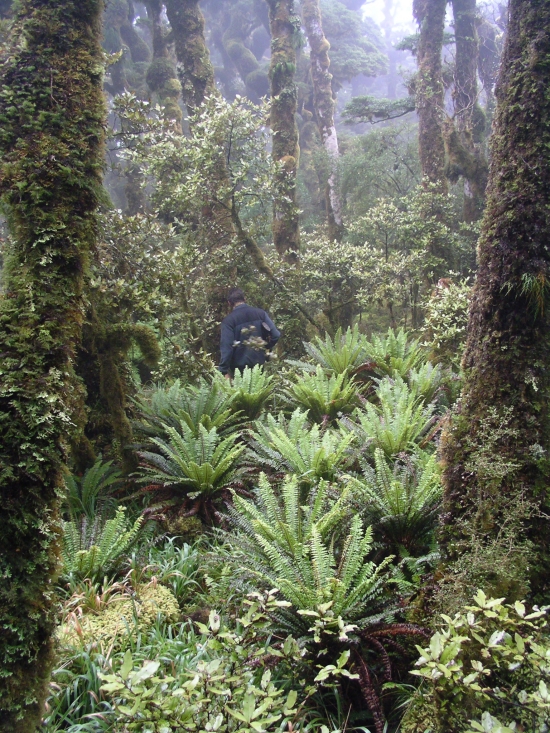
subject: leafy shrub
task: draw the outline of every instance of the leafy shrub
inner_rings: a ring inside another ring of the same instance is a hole
[[[427,648],[417,647],[421,655],[416,664],[417,668],[413,673],[424,681],[403,724],[403,732],[414,733],[425,730],[415,722],[430,717],[437,722],[436,731],[470,733],[485,731],[507,733],[514,730],[546,731],[550,722],[550,647],[546,630],[548,609],[535,607],[529,614],[523,603],[517,602],[513,605],[504,604],[504,599],[490,599],[480,589],[474,598],[475,605],[467,606],[452,618],[443,614],[444,625],[433,635]]]
[[[247,366],[241,373],[238,369],[234,375],[232,382],[219,376],[219,380],[230,400],[232,410],[240,413],[249,420],[254,420],[258,418],[274,389],[273,376],[266,373],[259,364],[251,369]]]
[[[159,448],[159,453],[144,451],[139,454],[144,462],[140,470],[149,485],[146,489],[157,494],[158,501],[156,509],[165,508],[176,505],[187,510],[188,514],[201,514],[207,521],[211,521],[217,504],[222,497],[224,489],[241,475],[242,470],[237,467],[238,460],[245,448],[241,445],[235,445],[237,435],[231,435],[222,439],[215,427],[208,430],[200,423],[197,434],[182,421],[179,432],[171,427],[166,428],[169,438],[168,442],[157,437],[151,441]]]
[[[234,410],[231,405],[231,398],[218,382],[210,383],[201,378],[197,385],[181,385],[178,379],[167,389],[159,387],[152,391],[148,399],[136,400],[137,407],[142,416],[142,421],[135,424],[136,431],[151,437],[167,436],[167,428],[171,427],[180,433],[183,422],[195,435],[199,434],[200,424],[208,431],[216,427],[221,434],[234,428],[235,420]]]
[[[100,675],[104,682],[101,689],[112,701],[118,725],[128,730],[152,733],[162,733],[169,730],[225,731],[225,733],[268,733],[285,730],[288,723],[295,723],[300,711],[296,706],[298,693],[292,690],[287,694],[272,681],[272,672],[260,663],[267,651],[265,640],[268,612],[279,605],[274,595],[267,594],[263,597],[258,594],[250,602],[247,612],[238,620],[235,628],[227,627],[215,610],[211,612],[207,624],[198,624],[203,636],[201,643],[202,654],[196,659],[192,668],[173,675],[173,670],[163,669],[161,661],[151,659],[137,666],[130,652],[126,652],[122,665],[114,672]],[[291,657],[295,648],[289,642],[287,656]],[[304,692],[303,697],[307,697],[312,692]],[[290,727],[298,731],[301,727]]]
[[[84,514],[89,521],[93,521],[99,509],[105,509],[110,500],[113,488],[118,482],[121,472],[113,468],[112,461],[103,462],[100,455],[92,467],[86,470],[82,477],[69,473],[65,478],[66,492],[64,498],[64,507],[74,520]]]
[[[441,495],[440,475],[436,456],[418,453],[411,457],[396,460],[392,468],[381,448],[376,448],[374,455],[374,468],[361,461],[362,477],[346,477],[355,500],[362,508],[363,515],[373,527],[376,537],[382,540],[385,546],[393,552],[400,553],[403,547],[407,554],[416,553],[426,548],[436,521]]]
[[[280,413],[276,420],[272,415],[268,415],[265,424],[257,423],[251,441],[252,450],[251,457],[255,465],[270,466],[275,470],[295,474],[304,484],[313,484],[322,479],[333,481],[350,460],[350,446],[355,438],[350,432],[346,435],[339,431],[328,429],[322,431],[318,425],[309,426],[307,414],[297,409],[288,420]]]
[[[466,280],[457,283],[449,282],[443,288],[438,286],[426,304],[426,315],[423,330],[424,345],[429,348],[433,357],[459,368],[465,341],[468,318],[468,310],[472,289]]]
[[[296,382],[289,384],[288,395],[308,412],[310,419],[319,423],[326,421],[335,421],[340,413],[350,413],[358,405],[358,389],[355,383],[348,376],[347,372],[336,374],[327,375],[320,365],[313,374],[303,373],[298,377]]]
[[[393,381],[387,378],[380,381],[377,393],[379,404],[373,404],[368,402],[354,413],[355,420],[349,418],[342,420],[342,425],[356,434],[361,444],[381,449],[388,458],[408,450],[413,450],[422,437],[426,435],[433,421],[434,404],[424,405],[401,379]]]
[[[80,520],[63,521],[62,554],[63,565],[62,572],[63,577],[73,576],[98,580],[116,571],[137,539],[143,524],[143,517],[138,517],[132,525],[127,520],[125,507],[118,507],[115,516],[106,520],[100,513],[92,522],[85,516]]]

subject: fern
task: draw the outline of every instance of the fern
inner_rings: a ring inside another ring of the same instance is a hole
[[[85,516],[80,521],[72,520],[63,523],[62,559],[63,563],[62,576],[74,576],[98,581],[113,573],[126,557],[130,549],[137,539],[143,523],[143,517],[139,517],[131,526],[128,521],[124,507],[119,507],[114,517],[105,521],[100,514],[93,522]]]
[[[93,520],[99,508],[104,509],[111,499],[111,494],[120,477],[121,472],[113,468],[112,461],[103,462],[100,455],[93,466],[85,471],[82,477],[69,473],[65,478],[66,492],[64,498],[64,507],[73,519],[83,515],[87,516],[88,520]]]
[[[239,412],[250,421],[258,418],[274,389],[273,376],[267,375],[260,365],[256,365],[251,369],[247,366],[241,373],[238,369],[234,375],[232,383],[220,376],[218,379],[230,402],[233,411]]]
[[[147,399],[136,400],[136,405],[142,417],[141,421],[134,423],[137,432],[150,437],[167,436],[167,428],[173,428],[179,432],[183,423],[198,436],[201,424],[207,431],[216,428],[221,434],[233,432],[239,419],[239,414],[232,404],[232,400],[219,383],[215,381],[211,384],[202,378],[197,385],[186,385],[182,387],[178,379],[170,388],[156,388]]]
[[[314,422],[335,421],[339,415],[352,412],[359,402],[359,389],[353,380],[349,378],[347,372],[327,375],[319,365],[313,375],[305,372],[299,377],[297,382],[290,384],[287,393],[289,398],[308,411],[309,416]]]
[[[245,446],[235,446],[237,435],[231,435],[221,440],[215,427],[208,431],[203,425],[199,425],[197,434],[184,423],[181,423],[179,432],[171,427],[167,427],[168,441],[157,438],[153,440],[160,453],[141,452],[140,456],[144,462],[141,471],[144,481],[162,485],[191,498],[211,496],[226,486],[240,474],[236,464]]]
[[[387,378],[380,381],[377,393],[379,404],[366,403],[362,409],[356,411],[354,421],[348,418],[342,421],[342,425],[356,434],[361,444],[366,446],[371,445],[382,450],[388,458],[408,450],[415,450],[418,442],[428,431],[434,421],[434,404],[424,405],[400,377],[394,381]]]
[[[304,342],[304,348],[313,361],[323,368],[336,374],[349,373],[365,361],[367,340],[365,336],[359,332],[358,327],[354,325],[353,329],[349,328],[344,332],[339,328],[332,339],[327,333],[324,340],[317,336],[313,343]],[[304,362],[288,360],[291,365],[314,372],[315,367]]]
[[[335,618],[340,616],[347,621],[362,619],[373,610],[380,611],[378,599],[383,587],[387,561],[378,566],[366,559],[372,547],[371,530],[364,531],[360,517],[356,515],[351,521],[349,533],[339,560],[333,539],[334,531],[348,517],[348,490],[344,491],[336,503],[331,502],[327,494],[328,484],[323,481],[311,491],[308,503],[295,510],[299,503],[300,490],[296,477],[286,477],[279,495],[266,478],[262,476],[259,483],[257,504],[237,496],[231,514],[239,531],[235,540],[245,550],[239,560],[249,577],[265,588],[277,587],[285,599],[292,604],[292,608],[282,611],[281,619],[287,628],[304,634],[309,623],[299,611],[317,612],[320,605],[327,604]]]
[[[398,376],[405,378],[411,369],[415,369],[423,363],[426,359],[419,340],[408,341],[407,333],[402,329],[397,332],[390,328],[385,336],[374,335],[371,340],[366,342],[365,347],[368,370],[380,377],[387,376],[394,377]]]
[[[429,542],[437,517],[442,492],[440,477],[436,456],[419,453],[413,457],[397,461],[392,468],[381,449],[376,449],[374,456],[374,468],[362,462],[363,477],[347,477],[350,490],[359,505],[364,506],[363,514],[372,525],[377,535],[392,552],[400,552],[403,547],[407,554],[425,549]]]
[[[318,425],[309,426],[306,413],[296,409],[288,421],[281,413],[277,419],[268,414],[265,424],[257,423],[255,429],[252,433],[251,446],[248,459],[254,465],[269,466],[278,471],[295,474],[303,485],[311,485],[322,479],[333,481],[352,459],[350,447],[354,440],[354,434],[345,434],[340,430],[329,429],[322,431]]]

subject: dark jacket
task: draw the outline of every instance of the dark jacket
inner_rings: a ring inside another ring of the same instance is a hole
[[[238,369],[242,370],[247,366],[252,367],[257,364],[263,364],[266,360],[266,350],[271,349],[277,342],[280,337],[280,333],[264,310],[240,303],[221,323],[221,356],[219,369],[223,375]]]

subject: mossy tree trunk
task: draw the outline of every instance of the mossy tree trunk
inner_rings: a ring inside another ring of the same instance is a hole
[[[96,211],[101,195],[106,110],[102,90],[103,58],[100,43],[103,0],[22,0],[20,7],[24,41],[2,69],[0,92],[0,147],[2,154],[0,187],[13,238],[0,313],[0,484],[4,513],[0,543],[0,658],[0,729],[6,733],[30,733],[39,725],[52,661],[52,635],[54,627],[53,587],[58,561],[58,506],[67,444],[74,429],[73,421],[83,398],[73,371],[74,351],[80,339],[83,314],[83,283],[89,254],[97,233]]]
[[[330,169],[325,195],[329,237],[333,240],[341,241],[343,231],[342,207],[338,189],[337,173],[339,154],[338,138],[334,121],[334,109],[335,105],[332,93],[329,52],[330,46],[323,32],[321,12],[318,0],[302,0],[302,13],[310,50],[311,67],[313,87],[313,97],[315,116],[321,140],[329,161]]]
[[[439,184],[441,190],[446,191],[447,187],[445,176],[445,148],[443,134],[444,104],[444,88],[442,78],[442,53],[444,26],[447,0],[414,0],[413,7],[414,15],[420,27],[420,33],[417,56],[418,60],[418,71],[415,84],[416,103],[419,122],[419,152],[423,176],[431,182]]]
[[[478,584],[491,592],[510,598],[523,595],[529,582],[533,593],[548,597],[550,526],[540,511],[546,502],[548,481],[550,358],[550,206],[550,96],[547,89],[550,70],[550,0],[511,0],[509,27],[497,90],[497,107],[491,147],[492,154],[486,208],[478,250],[479,269],[470,310],[466,348],[463,361],[465,380],[462,399],[443,438],[444,482],[444,511],[441,537],[448,568],[447,579],[466,594]]]
[[[204,19],[199,6],[199,0],[167,0],[166,5],[167,14],[173,33],[176,55],[179,66],[179,76],[188,113],[192,115],[203,102],[206,97],[217,93],[215,82],[214,73],[204,35]]]
[[[297,91],[295,82],[296,58],[296,43],[299,20],[295,14],[294,0],[267,0],[271,34],[271,60],[269,72],[272,102],[270,119],[273,137],[273,158],[280,166],[276,181],[280,193],[275,202],[274,209],[273,234],[275,247],[280,256],[290,263],[297,265],[299,261],[299,227],[298,210],[296,204],[296,174],[299,156],[298,133],[295,118],[297,106]]]
[[[451,124],[447,128],[446,138],[448,161],[447,170],[451,180],[457,180],[459,175],[464,177],[464,220],[469,223],[479,219],[483,209],[485,189],[487,184],[488,167],[483,150],[483,145],[485,126],[485,116],[478,102],[477,72],[479,51],[479,41],[477,33],[476,0],[452,0],[454,19],[456,52],[455,63],[455,73],[453,97],[456,125]]]

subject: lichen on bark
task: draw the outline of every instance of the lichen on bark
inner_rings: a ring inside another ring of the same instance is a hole
[[[2,153],[0,191],[13,238],[5,279],[5,291],[0,304],[0,433],[0,487],[5,515],[0,540],[0,667],[0,730],[12,733],[29,733],[39,725],[52,661],[53,585],[58,562],[58,504],[67,445],[74,429],[73,418],[82,406],[82,393],[73,371],[74,352],[82,334],[84,273],[97,232],[96,209],[102,197],[105,111],[103,92],[103,54],[100,44],[103,0],[22,0],[18,7],[23,39],[1,69],[0,102],[0,149]]]
[[[547,490],[549,437],[548,404],[550,389],[550,246],[550,155],[550,97],[547,90],[550,67],[550,1],[511,0],[508,33],[497,91],[497,108],[491,147],[492,156],[486,208],[478,250],[479,269],[470,310],[466,348],[463,362],[465,381],[461,402],[443,436],[442,453],[444,464],[444,509],[441,539],[446,563],[445,580],[466,596],[474,584],[484,582],[486,591],[511,598],[523,595],[530,584],[532,594],[548,599],[548,549]],[[483,569],[468,560],[484,553],[492,560]]]

